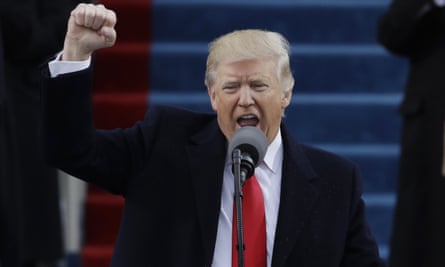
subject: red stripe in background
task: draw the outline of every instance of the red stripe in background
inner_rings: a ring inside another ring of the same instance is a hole
[[[117,41],[115,46],[97,51],[94,55],[94,63],[95,80],[93,96],[93,104],[95,126],[102,129],[123,128],[133,125],[135,121],[142,119],[147,108],[147,99],[149,88],[149,73],[151,30],[151,19],[152,7],[151,0],[101,0],[106,7],[115,11],[117,15]],[[82,267],[106,267],[110,265],[114,242],[116,238],[123,206],[123,199],[105,192],[93,186],[89,186],[87,199],[85,204],[84,241],[81,253]]]
[[[117,20],[116,29],[118,38],[115,46],[97,51],[94,55],[95,84],[93,98],[94,116],[96,127],[106,129],[131,126],[136,121],[142,119],[147,107],[147,96],[149,88],[149,55],[151,35],[151,1],[143,0],[103,0],[102,3],[107,7],[115,11],[117,15]],[[107,95],[110,91],[114,94]]]

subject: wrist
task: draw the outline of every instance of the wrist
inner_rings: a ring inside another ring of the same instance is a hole
[[[72,45],[69,41],[70,40],[65,40],[63,51],[62,50],[61,60],[68,61],[82,61],[86,60],[91,56],[91,52],[83,52],[81,48],[80,47],[76,45]]]
[[[82,53],[76,50],[64,49],[61,55],[60,60],[67,61],[83,61],[88,59],[89,57],[90,59],[91,54],[86,53]]]

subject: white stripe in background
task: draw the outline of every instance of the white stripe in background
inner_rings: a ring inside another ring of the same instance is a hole
[[[394,207],[396,202],[396,194],[394,193],[367,193],[363,194],[364,203],[365,202],[367,206],[373,206],[390,207]]]
[[[368,55],[379,56],[387,56],[391,55],[382,47],[376,44],[317,44],[299,44],[291,45],[290,49],[292,55],[360,55],[364,56]],[[153,42],[150,49],[153,54],[183,53],[194,54],[202,54],[203,56],[207,55],[208,49],[207,43],[194,43],[184,42],[180,43],[176,42]]]
[[[346,156],[375,156],[380,157],[384,156],[389,157],[397,157],[399,154],[399,145],[394,143],[382,144],[351,144],[331,143],[333,144],[325,143],[310,143],[314,146],[338,154]]]
[[[297,93],[293,95],[291,104],[294,105],[365,105],[388,106],[395,106],[399,104],[402,98],[401,93],[354,93],[324,94],[325,93],[301,94]],[[187,93],[165,92],[159,92],[162,90],[154,88],[149,95],[150,101],[159,104],[202,104],[209,103],[209,99],[203,84],[202,93]]]
[[[274,6],[306,6],[313,7],[311,6],[334,7],[385,7],[389,4],[389,0],[257,0],[255,1],[247,0],[183,0],[153,0],[153,6],[162,5],[230,5],[257,6],[267,5]]]

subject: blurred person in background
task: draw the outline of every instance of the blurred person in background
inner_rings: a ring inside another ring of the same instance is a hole
[[[78,1],[70,0],[28,0],[22,1],[2,0],[0,4],[0,25],[3,38],[1,39],[4,58],[2,62],[3,67],[0,81],[3,87],[0,91],[0,132],[0,266],[5,267],[27,266],[55,266],[64,257],[64,251],[57,174],[57,170],[49,167],[45,164],[44,153],[42,145],[41,107],[40,76],[38,66],[57,51],[64,38],[67,18]]]
[[[443,255],[445,248],[445,165],[444,154],[445,96],[445,0],[394,0],[379,21],[378,28],[378,41],[390,51],[409,60],[410,68],[400,109],[403,120],[399,169],[397,201],[395,210],[390,252],[389,264],[393,267],[434,267],[445,266],[445,259]]]

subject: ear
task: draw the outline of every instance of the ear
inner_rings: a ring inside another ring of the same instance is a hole
[[[217,111],[216,98],[216,93],[214,89],[210,87],[206,88],[208,89],[208,93],[211,103],[212,109],[215,111]]]
[[[281,106],[284,109],[290,104],[292,96],[292,88],[289,89],[282,93]]]

